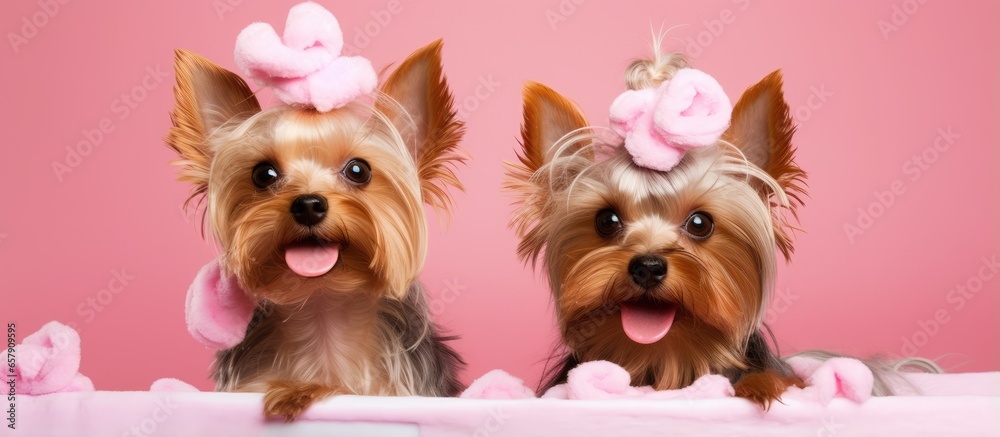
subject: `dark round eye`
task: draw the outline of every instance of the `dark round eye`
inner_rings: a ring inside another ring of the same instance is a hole
[[[360,185],[369,182],[371,178],[371,169],[368,163],[362,159],[356,158],[350,160],[346,165],[343,171],[344,176],[352,183]]]
[[[709,214],[698,211],[691,214],[687,219],[682,229],[691,237],[697,239],[704,239],[709,237],[714,231],[714,223],[712,218]]]
[[[263,162],[255,166],[252,172],[252,180],[255,186],[259,189],[263,189],[268,187],[275,183],[279,179],[280,175],[275,167],[271,163]]]
[[[612,209],[605,209],[598,212],[595,218],[595,227],[598,234],[603,237],[610,237],[620,232],[623,228],[623,224],[617,213]]]

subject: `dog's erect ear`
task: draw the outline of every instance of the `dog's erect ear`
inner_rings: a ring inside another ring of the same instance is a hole
[[[724,135],[725,139],[738,147],[750,161],[764,170],[781,185],[794,200],[801,201],[798,196],[802,191],[798,184],[806,174],[795,164],[792,140],[795,129],[782,89],[782,78],[780,69],[768,75],[762,80],[745,91],[734,108],[731,125]]]
[[[406,142],[417,164],[424,202],[446,212],[452,202],[447,191],[449,185],[462,190],[462,186],[455,173],[456,166],[465,161],[467,155],[457,146],[464,133],[464,123],[456,118],[453,106],[453,98],[442,69],[441,53],[442,41],[438,40],[412,53],[390,76],[381,89],[382,93],[396,101],[402,108],[385,101],[378,101],[378,109],[389,117]]]
[[[568,133],[588,126],[587,120],[574,102],[541,83],[530,82],[525,85],[523,93],[523,123],[521,129],[523,151],[519,157],[522,164],[532,173],[553,159],[556,152],[555,143]],[[571,153],[584,144],[579,144],[567,153]]]
[[[802,204],[802,198],[805,194],[804,181],[806,174],[796,163],[794,159],[795,150],[792,144],[792,137],[796,129],[791,118],[788,104],[785,100],[782,89],[783,82],[781,72],[777,69],[762,80],[745,91],[734,108],[731,125],[724,135],[724,139],[737,146],[750,161],[765,171],[776,181],[788,198],[790,212],[794,215],[797,207]],[[779,247],[787,258],[793,249],[783,226],[776,229]]]
[[[179,166],[179,180],[192,183],[195,187],[193,197],[206,191],[212,155],[206,138],[218,127],[231,120],[248,117],[260,111],[260,105],[244,80],[237,75],[218,66],[197,54],[186,50],[176,50],[175,55],[175,65],[176,83],[174,88],[175,104],[171,114],[172,126],[164,142],[180,156],[172,163]]]
[[[549,225],[544,219],[548,214],[552,187],[564,187],[576,172],[579,163],[589,164],[595,158],[592,149],[579,150],[591,141],[582,141],[574,144],[561,154],[575,154],[581,159],[576,159],[552,172],[537,172],[540,168],[554,159],[559,147],[556,143],[567,134],[589,126],[586,119],[575,103],[541,83],[530,82],[525,85],[523,95],[523,123],[521,129],[521,140],[522,150],[518,155],[519,163],[507,163],[507,176],[503,187],[516,195],[518,207],[511,221],[511,226],[520,238],[518,253],[522,260],[535,263],[544,246],[549,230]]]

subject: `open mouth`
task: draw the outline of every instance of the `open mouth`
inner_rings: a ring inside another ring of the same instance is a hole
[[[315,277],[320,276],[332,270],[338,260],[341,247],[339,243],[329,242],[318,238],[313,237],[288,244],[284,250],[285,261],[290,270],[296,274],[305,277]]]
[[[631,340],[641,344],[649,344],[657,342],[665,336],[670,329],[675,318],[678,306],[672,303],[644,299],[636,301],[624,302],[620,304],[621,316],[623,330]]]

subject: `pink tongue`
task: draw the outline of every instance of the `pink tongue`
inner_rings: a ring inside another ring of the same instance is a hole
[[[676,313],[676,306],[672,305],[650,306],[643,305],[621,304],[621,311],[622,325],[625,332],[631,340],[641,344],[651,344],[663,338],[670,329]]]
[[[322,275],[331,270],[337,262],[339,254],[339,245],[335,244],[301,244],[287,247],[285,251],[285,261],[289,268],[295,273],[301,276],[308,277],[314,277]]]

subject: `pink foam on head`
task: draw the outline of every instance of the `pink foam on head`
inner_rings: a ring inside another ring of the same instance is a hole
[[[679,163],[687,150],[714,144],[729,126],[732,109],[731,103],[721,86],[709,75],[698,70],[687,68],[679,71],[670,79],[655,89],[628,90],[617,97],[611,105],[609,118],[612,130],[624,138],[624,146],[637,165],[657,171],[668,171]]]
[[[684,150],[714,144],[729,126],[732,113],[731,102],[719,83],[709,75],[696,69],[686,68],[677,72],[673,78],[661,87],[661,95],[653,114],[653,126],[664,138],[669,143]]]
[[[366,58],[340,56],[344,43],[342,31],[334,15],[318,4],[306,1],[291,8],[288,15],[283,35],[279,36],[272,26],[266,23],[254,23],[248,26],[238,35],[234,55],[236,63],[242,72],[263,86],[271,87],[278,98],[287,104],[311,106],[322,112],[342,107],[351,101],[372,93],[377,85],[377,75],[370,62]]]

